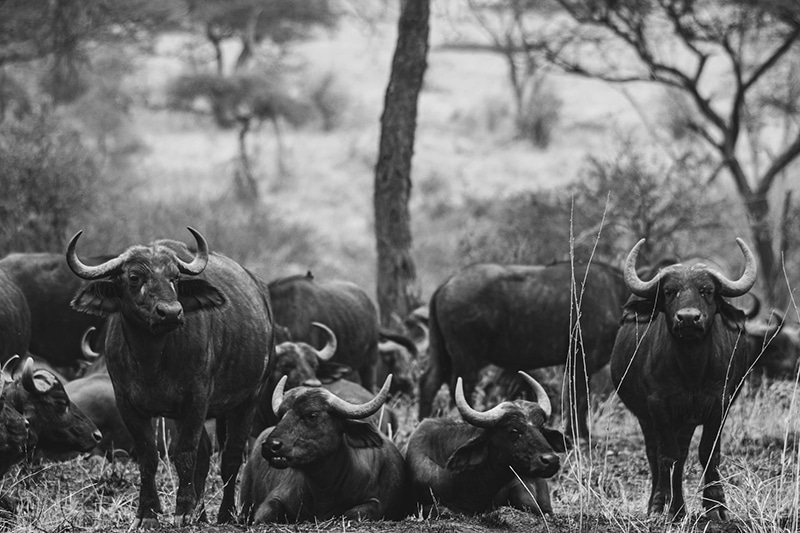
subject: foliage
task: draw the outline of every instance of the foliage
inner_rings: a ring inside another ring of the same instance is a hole
[[[88,60],[86,45],[90,41],[113,42],[123,40],[142,39],[149,34],[171,28],[177,25],[186,11],[182,0],[101,0],[86,2],[71,0],[8,0],[0,3],[0,67],[6,64],[45,60],[45,68],[41,83],[43,89],[58,103],[72,101],[89,88],[85,76]]]
[[[15,251],[61,251],[65,241],[66,231],[81,213],[91,209],[97,196],[96,191],[101,181],[95,155],[85,147],[77,133],[61,124],[57,118],[50,114],[28,115],[23,121],[8,120],[0,125],[0,191],[0,220],[4,220],[0,232],[0,255]]]
[[[340,126],[347,112],[348,98],[347,94],[344,89],[338,81],[334,72],[328,72],[315,81],[310,87],[308,96],[311,103],[321,121],[322,130],[328,132],[333,130]]]
[[[536,146],[540,148],[546,148],[551,142],[554,130],[558,125],[563,102],[551,85],[547,82],[547,78],[542,76],[533,81],[529,94],[524,99],[524,103],[517,118],[517,128],[520,134],[529,140]]]

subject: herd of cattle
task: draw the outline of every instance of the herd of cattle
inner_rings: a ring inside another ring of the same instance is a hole
[[[703,425],[699,454],[704,470],[703,506],[708,516],[724,519],[728,513],[718,470],[722,425],[747,375],[758,373],[768,378],[794,378],[800,356],[800,332],[774,312],[769,322],[754,322],[758,304],[745,313],[726,300],[747,294],[756,282],[756,260],[746,244],[737,238],[746,265],[738,280],[700,262],[636,269],[642,240],[630,251],[623,270],[606,264],[529,266],[473,265],[454,274],[435,291],[427,308],[411,314],[404,334],[381,329],[374,304],[360,287],[345,281],[320,282],[308,274],[265,282],[232,260],[209,250],[205,237],[190,227],[197,251],[177,241],[161,240],[128,248],[121,255],[79,259],[76,249],[80,231],[69,243],[66,255],[14,254],[0,260],[0,361],[5,363],[0,400],[0,476],[21,460],[65,458],[94,450],[110,457],[117,451],[136,457],[141,474],[135,526],[156,527],[162,508],[155,482],[159,453],[170,453],[179,481],[174,512],[175,524],[207,519],[202,498],[214,448],[208,432],[215,427],[224,490],[217,519],[220,523],[312,520],[335,517],[400,519],[421,508],[426,514],[442,507],[470,514],[506,504],[538,513],[553,512],[547,482],[560,468],[559,454],[571,446],[570,436],[587,436],[587,378],[610,363],[611,376],[620,398],[640,422],[652,477],[648,512],[678,518],[686,512],[681,482],[693,432]],[[547,426],[553,409],[545,389],[528,373],[536,368],[567,364],[574,417],[567,417],[566,435]],[[483,412],[470,405],[482,369],[491,364],[517,376],[533,400],[508,398]],[[418,395],[420,421],[402,451],[393,443],[399,417],[385,402],[395,394]],[[434,399],[445,382],[461,419],[434,416]],[[168,451],[158,448],[165,440],[158,417],[166,417],[173,438]],[[420,378],[414,370],[417,358],[427,360]],[[234,489],[243,462],[238,509]]]

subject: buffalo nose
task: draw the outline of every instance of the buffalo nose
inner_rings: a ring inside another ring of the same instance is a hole
[[[268,445],[271,452],[276,453],[280,452],[282,448],[282,443],[277,440],[273,439],[269,441],[268,440]]]
[[[179,302],[159,302],[156,306],[156,312],[159,317],[163,319],[170,319],[179,318],[182,314],[183,311],[182,306]]]
[[[560,462],[559,457],[555,454],[549,453],[551,454],[544,454],[540,456],[540,460],[542,464],[546,467],[550,467],[552,465],[559,466]]]
[[[94,437],[95,442],[99,443],[102,439],[102,432],[98,429],[99,430],[95,430],[92,434],[93,439]]]
[[[697,324],[701,319],[701,313],[699,309],[693,308],[685,308],[676,312],[676,319],[679,324],[684,325],[690,325]]]

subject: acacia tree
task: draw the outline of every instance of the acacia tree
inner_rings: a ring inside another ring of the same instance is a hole
[[[420,299],[415,266],[410,253],[412,241],[408,203],[411,191],[411,165],[415,136],[418,99],[427,63],[429,28],[429,0],[405,0],[399,20],[397,41],[381,119],[381,132],[378,159],[376,165],[374,196],[374,207],[376,242],[378,260],[377,293],[382,325],[398,326],[398,320],[418,305]]]
[[[756,132],[747,128],[751,117],[769,115],[771,108],[764,105],[763,94],[777,95],[773,85],[797,53],[800,39],[800,4],[791,0],[594,0],[590,2],[574,0],[557,0],[572,20],[568,28],[559,28],[561,39],[552,43],[547,58],[567,72],[616,83],[651,82],[666,86],[686,96],[693,109],[686,117],[688,129],[704,143],[733,181],[748,215],[767,300],[776,306],[785,303],[780,263],[775,243],[775,230],[770,220],[770,193],[779,177],[800,154],[800,130],[795,120],[790,134],[770,143],[766,136],[754,141],[745,137]],[[763,166],[756,163],[763,160],[769,161]]]

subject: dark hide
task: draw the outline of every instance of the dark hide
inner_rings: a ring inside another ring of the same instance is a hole
[[[195,515],[203,518],[203,495],[209,459],[198,455],[206,418],[217,418],[217,435],[221,445],[221,475],[224,487],[218,522],[231,522],[234,517],[236,476],[240,468],[251,422],[256,392],[264,377],[267,361],[273,349],[272,318],[268,296],[259,280],[234,261],[217,253],[210,253],[204,270],[198,276],[179,273],[177,258],[189,263],[195,257],[182,242],[160,240],[145,246],[134,246],[124,252],[121,266],[105,278],[90,282],[73,300],[73,307],[87,313],[107,315],[105,340],[103,351],[114,388],[118,409],[133,439],[140,470],[141,482],[135,526],[155,527],[162,510],[155,483],[158,456],[152,419],[161,416],[175,419],[179,436],[174,453],[174,462],[179,478],[175,510],[175,523],[185,524]]]
[[[0,477],[4,476],[11,466],[20,461],[25,457],[28,435],[27,431],[28,423],[19,412],[10,405],[6,400],[5,390],[0,393]],[[4,379],[1,375],[0,379]]]
[[[748,323],[747,332],[747,340],[754,368],[752,373],[757,382],[764,378],[768,380],[795,380],[800,362],[800,325],[787,323],[781,316],[772,316],[765,322]]]
[[[402,520],[411,510],[402,456],[393,443],[375,429],[373,424],[358,420],[349,420],[332,411],[318,389],[299,387],[286,393],[281,409],[281,419],[275,427],[265,430],[258,438],[243,472],[241,496],[243,513],[248,522],[293,522],[309,520],[325,520],[338,516],[354,518]]]
[[[493,264],[472,265],[455,274],[436,290],[430,301],[430,354],[427,367],[421,379],[419,418],[431,416],[433,399],[443,383],[449,384],[452,399],[457,376],[463,376],[466,398],[471,397],[477,383],[480,369],[490,364],[512,370],[528,369],[567,364],[573,367],[578,436],[588,436],[585,376],[591,375],[608,362],[618,326],[621,309],[629,293],[619,269],[596,262],[591,265],[584,285],[586,265],[576,265],[574,274],[580,306],[580,336],[571,334],[575,324],[573,277],[572,267],[568,262],[545,266],[505,266]],[[575,362],[566,361],[569,353],[578,355]],[[572,433],[571,415],[568,419],[567,433]],[[582,346],[575,346],[574,338],[582,340]]]
[[[376,308],[366,292],[356,285],[345,281],[317,281],[310,274],[303,276],[296,276],[274,280],[268,284],[276,322],[289,329],[293,341],[307,343],[319,349],[326,343],[325,334],[310,325],[313,321],[326,325],[333,331],[338,341],[338,348],[331,361],[347,365],[355,371],[346,377],[359,383],[369,390],[374,390],[374,369],[378,356],[379,321]]]
[[[11,276],[4,270],[0,268],[0,364],[4,364],[15,355],[24,356],[27,352],[30,344],[31,328],[31,315],[24,294]]]
[[[699,447],[700,460],[705,470],[703,497],[703,506],[711,517],[726,517],[725,500],[718,470],[720,451],[718,440],[726,413],[737,393],[748,366],[748,350],[744,329],[744,313],[731,305],[718,294],[719,286],[716,280],[704,273],[685,269],[662,278],[655,296],[651,299],[632,297],[626,306],[611,358],[611,375],[623,403],[637,417],[645,438],[646,452],[652,476],[652,486],[648,507],[649,514],[661,514],[667,508],[670,517],[679,518],[686,513],[682,487],[683,470],[692,436],[697,426],[703,425],[703,432]],[[697,320],[688,326],[676,318],[685,308],[697,311]]]
[[[559,457],[554,453],[566,451],[565,443],[569,443],[565,436],[556,430],[545,427],[544,413],[536,403],[524,401],[505,402],[506,409],[500,422],[491,429],[482,429],[463,422],[442,418],[423,420],[411,436],[407,444],[406,461],[416,502],[426,509],[436,503],[457,511],[469,514],[483,512],[496,507],[509,504],[536,513],[552,513],[546,482],[542,479],[554,476],[560,465]],[[525,493],[511,468],[521,477],[523,481],[537,496],[536,500],[520,495]]]
[[[30,313],[31,338],[27,351],[40,357],[71,379],[79,371],[83,358],[80,347],[81,336],[88,327],[100,327],[102,323],[101,317],[78,312],[71,308],[70,303],[75,294],[86,283],[73,275],[61,254],[37,253],[14,253],[0,260],[0,270],[5,271],[15,283],[23,295]],[[89,265],[107,260],[111,257],[99,257],[86,261]],[[15,352],[23,355],[25,350]]]

